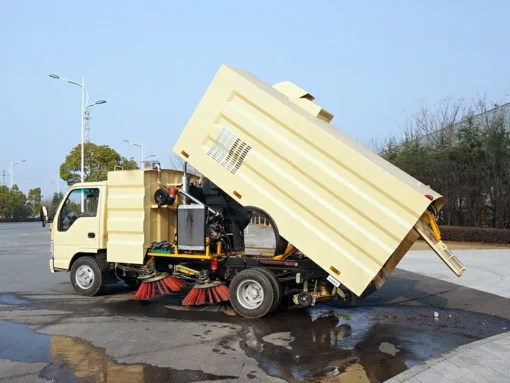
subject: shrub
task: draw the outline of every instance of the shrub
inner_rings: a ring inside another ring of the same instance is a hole
[[[510,230],[506,229],[479,228],[475,227],[444,226],[443,226],[440,227],[442,240],[447,241],[471,242],[500,244],[510,244]]]

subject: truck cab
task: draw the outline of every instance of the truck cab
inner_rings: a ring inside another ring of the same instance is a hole
[[[107,237],[105,228],[106,224],[106,213],[107,181],[102,182],[91,182],[75,184],[67,191],[56,213],[51,226],[51,256],[49,264],[50,270],[52,272],[69,270],[75,257],[86,254],[94,255],[106,249],[106,243]]]

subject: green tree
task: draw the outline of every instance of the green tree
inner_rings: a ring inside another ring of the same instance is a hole
[[[40,186],[36,188],[32,189],[29,190],[27,197],[27,203],[29,204],[32,209],[32,214],[35,215],[39,214],[39,213],[41,206],[41,195],[42,195]]]
[[[63,193],[61,192],[59,193],[55,192],[50,203],[47,207],[48,211],[48,215],[49,219],[53,219],[60,204],[64,197]]]
[[[9,188],[7,186],[3,185],[1,186],[0,187],[0,216],[1,218],[6,217],[7,213],[7,197],[9,192]]]
[[[113,171],[117,167],[121,167],[125,170],[138,169],[138,165],[133,158],[129,159],[123,157],[113,149],[106,145],[98,145],[90,143],[85,143],[84,152],[84,181],[93,182],[106,180],[108,171]],[[65,161],[60,165],[60,177],[70,186],[80,181],[81,167],[81,145],[76,145],[66,157]]]
[[[474,104],[475,112],[470,108],[465,108],[459,103],[452,104],[448,99],[446,105],[436,113],[425,109],[414,119],[404,136],[398,140],[391,139],[377,148],[376,152],[403,170],[439,192],[445,197],[446,203],[440,214],[439,219],[443,225],[479,226],[498,228],[510,228],[510,134],[504,112],[494,109],[488,114],[479,114],[489,110],[488,104],[481,100]]]
[[[27,218],[31,214],[30,208],[27,209],[26,205],[27,199],[25,194],[20,190],[15,183],[12,188],[7,192],[5,200],[4,213],[5,218],[17,220],[22,220]]]

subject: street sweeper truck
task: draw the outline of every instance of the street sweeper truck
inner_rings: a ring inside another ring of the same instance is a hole
[[[158,161],[146,162],[141,170],[110,170],[106,181],[79,183],[70,187],[58,209],[51,227],[51,272],[68,271],[74,288],[80,295],[93,296],[101,293],[105,285],[122,281],[136,290],[134,300],[151,299],[160,294],[186,294],[181,304],[198,305],[229,301],[236,313],[249,318],[262,317],[278,308],[284,298],[290,304],[306,306],[335,298],[348,301],[362,299],[380,287],[420,236],[458,277],[465,268],[442,242],[436,219],[444,203],[443,196],[367,149],[332,125],[333,114],[318,105],[310,93],[287,81],[271,85],[240,69],[224,65],[219,69],[174,146],[173,151],[185,164],[182,169],[164,169]],[[270,222],[275,236],[274,251],[246,251],[245,230],[253,217],[262,215]]]

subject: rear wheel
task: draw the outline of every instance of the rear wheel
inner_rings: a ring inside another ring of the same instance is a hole
[[[255,270],[259,271],[267,276],[275,292],[275,298],[269,312],[273,312],[274,311],[280,306],[282,299],[283,294],[283,290],[282,286],[280,282],[274,274],[273,272],[267,269],[261,268],[256,268]]]
[[[258,269],[246,269],[236,274],[229,286],[229,291],[230,301],[235,311],[240,315],[247,318],[259,318],[264,316],[270,312],[273,306],[273,302],[277,299],[277,291],[274,289],[269,277]]]
[[[101,294],[104,288],[103,275],[95,257],[88,256],[84,256],[77,259],[72,265],[70,274],[72,286],[80,295],[89,296],[93,296]]]

